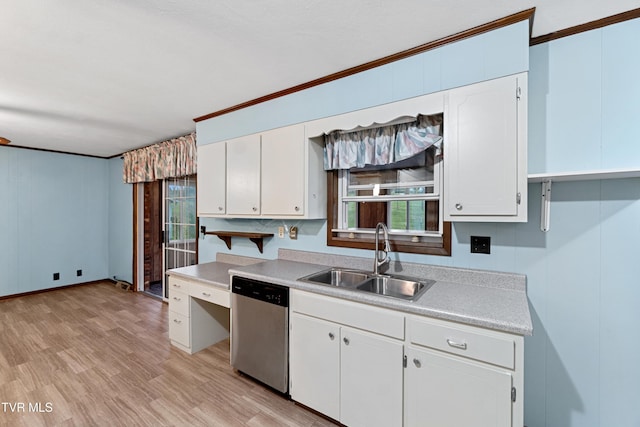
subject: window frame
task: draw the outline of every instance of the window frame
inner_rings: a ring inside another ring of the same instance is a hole
[[[374,234],[369,238],[360,237],[356,238],[346,238],[340,236],[332,230],[338,228],[339,214],[338,210],[342,207],[339,198],[339,171],[335,170],[331,170],[327,172],[327,245],[330,246],[375,250],[375,245]],[[444,256],[451,256],[451,223],[443,220],[442,229],[442,244],[435,246],[427,242],[414,242],[398,239],[391,235],[389,237],[391,251],[398,252]],[[440,194],[440,203],[442,203],[442,194]]]

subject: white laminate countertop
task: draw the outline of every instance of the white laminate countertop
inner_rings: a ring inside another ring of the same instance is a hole
[[[188,279],[192,279],[214,286],[229,289],[230,281],[229,269],[238,267],[242,267],[239,265],[221,262],[211,262],[207,263],[199,264],[169,270],[167,274]]]
[[[234,275],[335,297],[392,309],[407,313],[432,317],[522,335],[532,335],[533,329],[526,292],[525,288],[502,286],[493,287],[484,283],[478,285],[444,280],[437,280],[417,301],[409,301],[338,287],[302,282],[299,278],[330,268],[330,266],[282,259],[276,259],[245,266],[221,262],[211,262],[169,270],[167,274],[199,281],[209,285],[230,289],[230,275]],[[430,279],[430,277],[415,276],[422,279]],[[482,280],[486,282],[486,276]]]
[[[458,322],[521,335],[532,335],[533,330],[526,293],[525,289],[512,289],[482,285],[464,284],[445,281],[437,281],[415,302],[332,286],[318,285],[297,280],[301,277],[329,268],[327,265],[313,264],[281,259],[245,266],[236,266],[228,270],[230,274],[349,300],[397,310],[403,312]]]

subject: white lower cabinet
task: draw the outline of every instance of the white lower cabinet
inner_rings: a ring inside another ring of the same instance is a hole
[[[403,360],[403,341],[361,330],[342,324],[296,312],[296,291],[292,291],[293,296],[291,306],[293,312],[290,317],[290,392],[292,399],[341,422],[348,426],[385,427],[402,426]],[[358,320],[366,322],[369,310],[364,312],[350,311],[350,303],[328,298],[321,302],[316,294],[314,303],[336,305],[328,310],[336,312],[336,318],[342,321],[353,312],[355,324]],[[312,307],[308,313],[314,316],[326,311],[323,307],[317,311]],[[389,314],[381,309],[382,316]]]
[[[347,426],[402,426],[403,401],[402,397],[403,379],[403,342],[346,327],[341,327],[341,381],[340,394],[341,398],[340,421]]]
[[[188,281],[180,279],[170,278],[169,283],[169,335],[173,344],[182,348],[191,348],[190,323],[189,288],[190,284]]]
[[[523,425],[523,336],[409,314],[291,289],[290,316],[290,391],[292,399],[341,422],[346,426],[477,427],[510,427]]]
[[[408,315],[407,320],[407,336],[405,350],[407,361],[404,379],[405,426],[473,427],[507,427],[523,425],[523,337],[516,335],[420,316]]]
[[[337,420],[340,419],[340,328],[337,324],[295,313],[290,315],[290,391],[292,398],[300,403]]]
[[[230,324],[229,313],[230,299],[229,290],[204,284],[197,281],[185,279],[171,275],[168,280],[169,292],[169,335],[172,345],[188,353],[192,354],[229,337]]]
[[[512,409],[511,393],[512,385],[512,376],[510,371],[450,356],[431,350],[408,346],[406,352],[408,361],[405,376],[405,426],[418,427],[427,426],[450,427],[507,427],[512,425],[511,413]]]

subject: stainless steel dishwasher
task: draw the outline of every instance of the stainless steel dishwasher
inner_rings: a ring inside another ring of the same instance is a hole
[[[232,316],[231,331],[231,364],[235,369],[252,377],[283,393],[288,393],[288,320],[289,288],[264,282],[234,276],[232,280],[231,309]]]

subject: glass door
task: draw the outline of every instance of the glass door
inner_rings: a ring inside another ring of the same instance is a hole
[[[163,268],[165,272],[170,269],[192,265],[197,263],[197,226],[196,203],[196,175],[186,177],[172,178],[164,180],[163,215]],[[163,273],[163,298],[168,300],[167,275]]]

